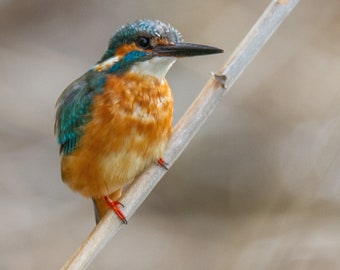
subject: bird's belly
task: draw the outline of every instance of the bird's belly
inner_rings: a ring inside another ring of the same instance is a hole
[[[103,181],[103,189],[108,190],[108,194],[117,189],[133,181],[135,177],[152,163],[157,161],[159,158],[163,156],[168,140],[165,136],[162,140],[161,136],[157,141],[149,141],[147,134],[139,134],[137,135],[132,135],[128,138],[126,138],[123,147],[117,152],[108,153],[102,158],[100,162],[102,170],[101,173]]]
[[[150,131],[146,133],[137,135],[131,134],[125,137],[120,147],[109,149],[110,143],[105,144],[103,140],[97,143],[97,149],[95,152],[91,143],[88,147],[84,146],[76,150],[72,155],[63,156],[62,161],[62,173],[64,181],[74,190],[79,192],[86,197],[100,197],[104,195],[108,195],[127,184],[133,181],[135,177],[153,162],[156,162],[159,158],[163,156],[168,140],[168,136],[163,136],[171,132],[166,132],[160,135],[156,141],[153,135],[150,141]],[[113,142],[116,139],[112,137]]]

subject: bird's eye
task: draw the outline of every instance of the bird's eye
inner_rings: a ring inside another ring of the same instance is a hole
[[[142,37],[139,37],[137,42],[138,46],[140,46],[142,48],[146,48],[150,47],[150,39],[146,37],[140,36]]]

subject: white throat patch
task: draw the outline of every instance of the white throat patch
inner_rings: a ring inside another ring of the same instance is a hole
[[[164,79],[167,73],[176,60],[176,57],[154,57],[151,59],[146,61],[138,62],[134,63],[131,68],[130,71],[136,73],[146,75],[150,75],[155,77],[160,81]]]

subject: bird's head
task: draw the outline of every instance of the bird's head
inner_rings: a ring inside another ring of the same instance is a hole
[[[95,67],[96,70],[103,71],[110,73],[114,73],[121,74],[129,70],[133,72],[155,76],[159,79],[163,79],[167,72],[178,57],[184,57],[221,53],[224,51],[214,47],[196,44],[184,43],[181,33],[170,25],[159,21],[145,20],[138,20],[132,23],[128,24],[121,27],[110,40],[108,49]]]

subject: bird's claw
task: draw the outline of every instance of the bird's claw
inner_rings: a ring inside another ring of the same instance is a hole
[[[119,206],[126,207],[122,203],[118,201],[114,201],[109,198],[108,196],[104,196],[104,199],[108,207],[113,210],[118,217],[122,222],[123,224],[127,224],[128,223],[126,218],[124,214],[121,210]]]
[[[168,166],[167,168],[168,163],[162,158],[159,158],[157,161],[158,165],[159,165],[165,169],[168,170]]]

